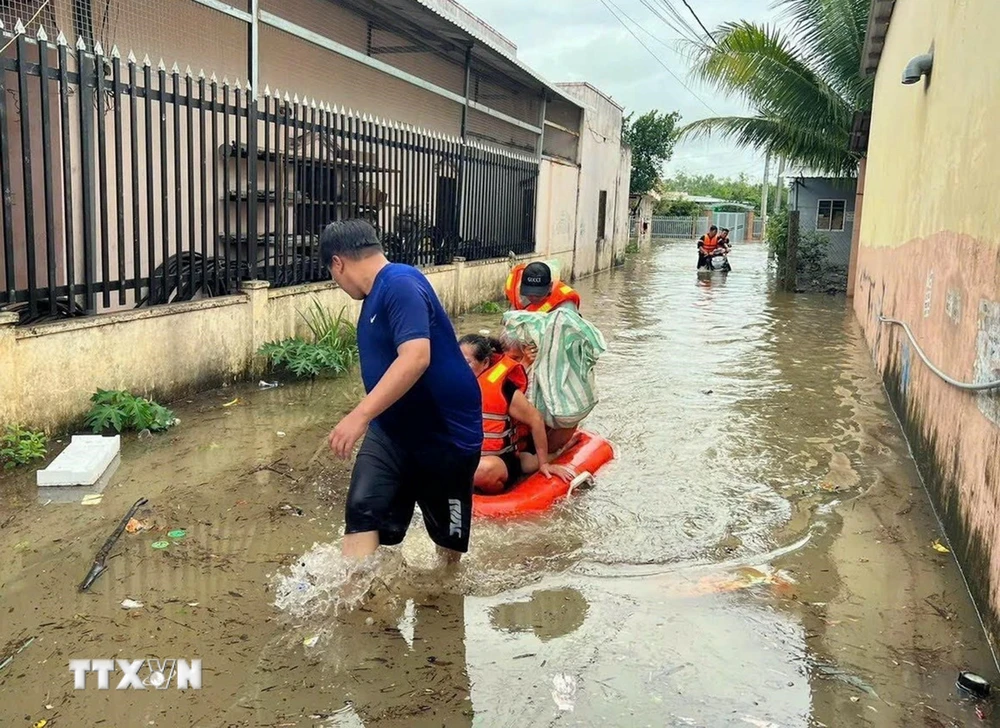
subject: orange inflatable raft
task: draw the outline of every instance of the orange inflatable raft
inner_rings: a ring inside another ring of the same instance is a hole
[[[477,517],[506,518],[546,511],[559,499],[567,495],[572,485],[556,477],[546,477],[536,471],[505,492],[495,495],[475,494],[473,498],[473,515]],[[571,467],[579,476],[574,482],[581,480],[585,474],[595,475],[599,469],[614,457],[614,451],[610,443],[601,436],[581,430],[574,445],[555,459],[554,464]]]

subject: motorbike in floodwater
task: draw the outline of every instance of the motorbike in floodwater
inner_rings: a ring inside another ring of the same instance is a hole
[[[698,273],[709,273],[715,271],[719,271],[727,273],[732,270],[728,259],[728,253],[721,252],[717,252],[707,260],[707,265],[698,268]]]

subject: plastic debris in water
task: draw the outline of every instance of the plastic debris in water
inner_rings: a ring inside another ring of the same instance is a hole
[[[729,592],[741,590],[757,586],[769,586],[780,592],[790,591],[794,589],[795,582],[791,575],[781,570],[774,570],[763,567],[759,569],[751,567],[741,567],[736,569],[734,573],[723,576],[714,575],[703,578],[698,583],[691,591],[692,595]]]
[[[132,599],[127,598],[121,602],[121,606],[126,609],[138,609],[143,607],[142,603]]]
[[[186,535],[186,530],[182,529],[175,529],[168,532],[167,536],[172,539],[183,539]]]
[[[312,648],[317,644],[319,639],[319,635],[314,635],[303,640],[303,645],[308,648]]]
[[[276,433],[278,437],[285,437],[286,435],[286,433],[282,431],[277,431],[277,433]]]
[[[239,403],[239,398],[237,397],[228,402],[223,404],[222,407],[226,408],[235,405]]]
[[[147,530],[150,526],[145,522],[133,517],[127,522],[125,529],[128,533],[133,534],[142,531]]]
[[[771,722],[757,719],[750,716],[743,716],[743,722],[753,726],[757,726],[759,728],[779,728],[778,724]]]
[[[937,552],[945,554],[950,553],[950,550],[940,542],[939,538],[932,543],[932,548]]]
[[[267,389],[276,388],[280,385],[277,381],[269,382],[261,380],[258,385],[259,389]]]
[[[165,541],[156,541],[151,544],[151,547],[155,549],[165,549],[169,547],[169,542]]]
[[[558,708],[564,711],[573,711],[577,689],[577,682],[576,677],[568,674],[558,674],[553,677],[553,687],[552,696]]]
[[[964,671],[959,674],[956,684],[961,690],[977,698],[985,699],[990,696],[991,688],[990,684],[985,678],[970,672]]]

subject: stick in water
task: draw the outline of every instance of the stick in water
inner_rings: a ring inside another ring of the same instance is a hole
[[[145,498],[139,498],[125,515],[97,553],[94,558],[92,567],[83,581],[79,586],[79,591],[86,591],[106,569],[105,561],[114,545],[125,529],[128,522],[135,514],[139,508],[149,501]]]

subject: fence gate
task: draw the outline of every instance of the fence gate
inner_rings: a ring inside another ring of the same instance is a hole
[[[726,228],[730,230],[729,238],[734,242],[744,242],[746,238],[746,227],[747,217],[746,213],[720,212],[714,213],[714,224],[721,229]]]

